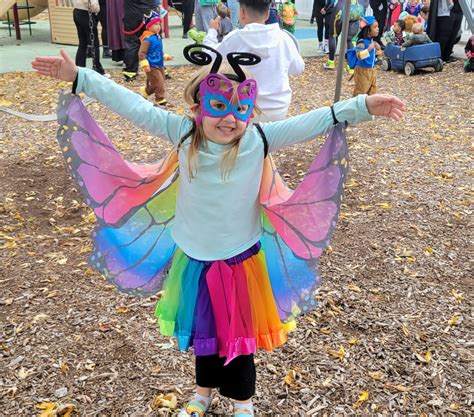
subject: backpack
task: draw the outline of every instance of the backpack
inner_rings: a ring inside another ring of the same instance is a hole
[[[347,61],[350,69],[354,69],[356,65],[358,60],[357,55],[357,50],[356,48],[352,48],[348,50],[347,51]]]

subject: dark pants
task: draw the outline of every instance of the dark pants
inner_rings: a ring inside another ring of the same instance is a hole
[[[329,39],[329,60],[334,61],[337,44],[336,42],[342,31],[343,21],[340,17],[336,22],[331,21],[331,26],[334,26],[335,33],[331,33]],[[353,46],[352,40],[359,30],[359,21],[350,21],[349,23],[347,36],[346,41],[346,51],[354,47]]]
[[[331,14],[327,14],[323,15],[321,11],[325,4],[325,0],[314,0],[312,14],[312,19],[316,19],[317,25],[317,31],[318,41],[321,43],[323,40],[323,31],[324,33],[324,38],[328,40],[329,32],[330,18]]]
[[[190,30],[192,22],[192,19],[194,11],[194,0],[183,0],[182,6],[183,20],[183,34],[187,33]]]
[[[370,6],[373,11],[373,14],[379,26],[379,35],[376,37],[374,37],[374,40],[381,44],[381,37],[383,33],[386,22],[388,9],[387,0],[370,0]]]
[[[86,67],[86,61],[87,47],[90,42],[90,38],[89,15],[88,11],[77,9],[73,9],[73,18],[76,26],[79,42],[78,50],[77,50],[75,62],[77,66]],[[97,27],[98,20],[96,14],[91,14],[92,19],[94,39],[94,50],[95,54],[94,65],[94,69],[101,74],[105,73],[100,61],[99,46]]]
[[[123,60],[125,65],[124,72],[138,73],[138,53],[140,46],[140,37],[144,31],[144,27],[135,33],[130,35],[125,34],[124,38],[125,42],[125,49],[124,56]],[[132,31],[138,27],[141,23],[139,20],[135,25],[125,26],[125,31]]]
[[[101,25],[102,30],[101,33],[102,46],[108,47],[107,30],[107,11],[106,0],[99,0],[100,10],[98,14],[98,19]]]
[[[219,388],[220,395],[239,401],[244,401],[251,398],[255,394],[256,372],[253,355],[241,355],[234,359],[226,366],[224,366],[225,358],[221,358],[217,355],[211,355],[207,356],[196,356],[196,382],[198,386],[208,388]]]
[[[444,61],[448,61],[453,51],[454,46],[456,42],[461,25],[463,16],[462,12],[451,12],[451,16],[442,17],[438,17],[436,24],[436,37],[435,41],[440,43],[441,52],[441,56]]]

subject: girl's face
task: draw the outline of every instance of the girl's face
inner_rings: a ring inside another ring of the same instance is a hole
[[[375,21],[371,26],[370,35],[372,37],[376,37],[379,33],[379,27],[378,22]]]
[[[213,142],[220,144],[227,144],[232,142],[236,138],[243,135],[247,127],[248,123],[237,118],[231,113],[230,113],[220,118],[205,116],[202,119],[202,126],[206,137]],[[218,111],[223,111],[224,104],[218,100],[211,100],[210,103],[213,108]],[[238,108],[239,113],[245,114],[248,110],[248,105],[243,105]],[[199,106],[196,110],[199,112]]]

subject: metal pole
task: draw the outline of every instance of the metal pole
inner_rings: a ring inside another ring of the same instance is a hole
[[[337,68],[336,82],[335,95],[334,102],[338,102],[340,98],[343,71],[344,67],[344,61],[346,50],[348,29],[349,25],[350,14],[351,0],[344,0],[343,12],[344,17],[342,31],[340,40],[339,57]],[[337,0],[342,2],[343,0]]]

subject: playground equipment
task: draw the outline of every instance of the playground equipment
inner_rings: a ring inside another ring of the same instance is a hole
[[[382,60],[382,69],[387,71],[391,69],[398,71],[404,71],[407,76],[414,75],[417,70],[428,67],[433,67],[436,72],[442,71],[443,67],[443,63],[441,56],[440,44],[437,42],[411,46],[405,49],[391,43],[387,45],[384,51],[384,56]]]
[[[35,16],[45,10],[48,6],[48,0],[17,0],[0,0],[0,20],[7,20],[7,11],[12,8],[16,2],[18,9],[19,20],[27,20],[29,16],[30,18]],[[10,20],[14,19],[11,10],[10,13]]]

